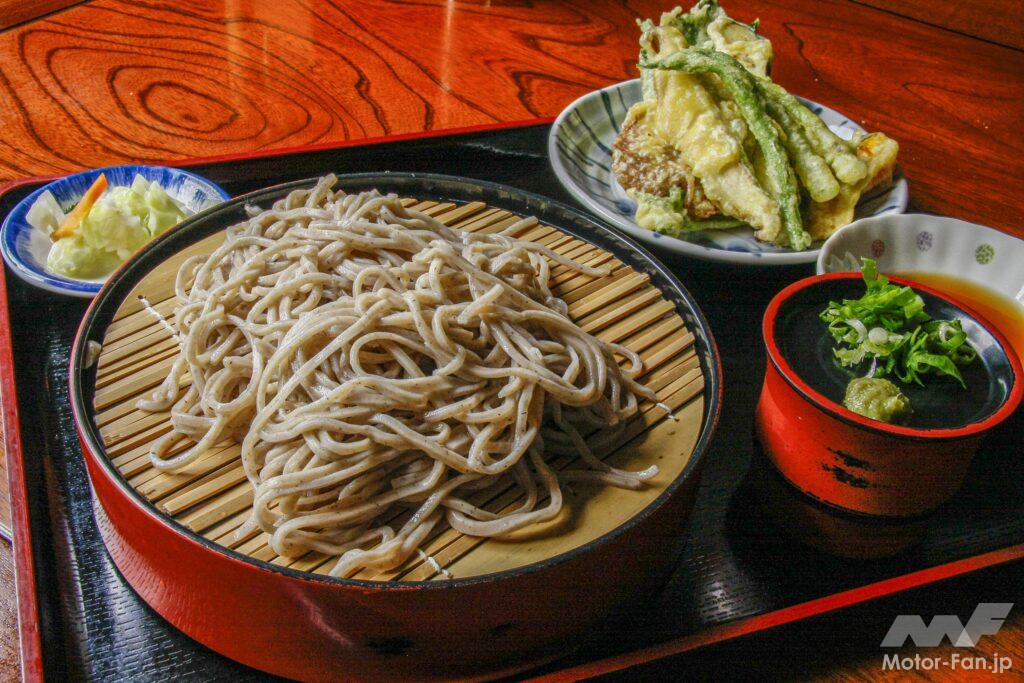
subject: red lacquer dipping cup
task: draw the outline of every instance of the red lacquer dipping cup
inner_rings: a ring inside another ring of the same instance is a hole
[[[914,413],[905,425],[892,425],[867,418],[842,407],[843,392],[852,375],[833,360],[833,341],[819,315],[829,301],[857,298],[865,292],[862,278],[856,273],[836,273],[806,278],[785,288],[769,304],[762,324],[768,359],[763,387],[756,413],[756,432],[767,460],[791,487],[801,504],[784,506],[790,510],[802,510],[792,528],[814,531],[806,540],[833,553],[864,558],[895,553],[919,537],[923,519],[957,492],[984,435],[1011,415],[1021,402],[1024,386],[1020,362],[998,330],[976,314],[926,286],[891,277],[893,283],[911,285],[924,299],[926,311],[935,319],[960,319],[979,358],[963,372],[967,388],[945,379],[928,382],[925,387],[899,385],[910,400]]]

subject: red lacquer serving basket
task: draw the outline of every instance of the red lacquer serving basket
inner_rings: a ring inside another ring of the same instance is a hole
[[[607,322],[657,364],[650,377],[678,418],[648,417],[629,448],[643,458],[646,447],[673,474],[641,509],[592,538],[547,554],[539,549],[547,541],[531,539],[503,543],[504,569],[476,574],[465,569],[478,548],[459,556],[450,550],[466,538],[425,546],[431,556],[451,559],[452,579],[423,573],[427,565],[378,580],[341,579],[288,565],[287,558],[267,558],[258,544],[231,545],[221,526],[244,516],[244,505],[227,508],[235,490],[244,495],[246,482],[207,496],[212,479],[231,479],[235,462],[187,483],[158,475],[140,484],[146,464],[138,457],[128,469],[123,443],[110,434],[131,429],[130,393],[111,395],[105,369],[117,364],[122,377],[159,379],[161,357],[144,355],[162,346],[157,327],[135,301],[139,293],[166,280],[167,263],[220,238],[225,227],[243,219],[245,204],[263,205],[313,181],[301,181],[254,193],[199,215],[147,247],[114,275],[89,308],[78,332],[70,372],[71,401],[97,505],[97,522],[112,560],[137,593],[164,618],[191,637],[228,657],[268,672],[305,680],[472,677],[514,672],[565,653],[568,643],[611,613],[633,607],[663,586],[682,547],[706,448],[716,425],[721,399],[720,365],[708,326],[684,287],[643,249],[567,207],[544,198],[488,183],[427,175],[364,175],[342,177],[346,189],[378,188],[419,199],[442,220],[471,222],[486,206],[508,215],[534,215],[563,236],[556,245],[604,252],[623,268],[603,304],[600,283],[567,295],[594,326],[600,323],[603,311],[622,309]],[[89,341],[105,344],[95,365],[86,360]],[[141,453],[147,431],[133,434],[129,445]],[[103,353],[116,346],[119,360],[105,364]],[[128,349],[138,349],[139,360],[123,359]],[[635,282],[635,290],[621,291],[622,281]],[[598,494],[579,509],[601,504]],[[687,420],[693,422],[692,438],[685,437]],[[686,452],[673,452],[676,444],[686,444]],[[163,485],[162,499],[151,493]]]

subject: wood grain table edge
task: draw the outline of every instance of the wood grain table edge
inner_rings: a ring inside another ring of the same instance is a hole
[[[12,148],[1,138],[0,179],[120,163],[196,157],[211,151],[267,150],[329,140],[367,138],[375,135],[556,113],[577,95],[635,75],[635,16],[654,16],[675,2],[520,3],[500,8],[395,1],[365,4],[323,3],[315,8],[268,3],[223,5],[95,0],[63,12],[57,21],[37,20],[0,36],[0,109],[9,103],[8,135],[25,134],[25,149]],[[1007,112],[1024,98],[1009,70],[1021,63],[1022,52],[849,0],[780,3],[769,0],[727,0],[737,17],[748,21],[758,16],[775,42],[780,80],[794,91],[827,104],[901,142],[903,165],[913,180],[914,209],[973,220],[1021,235],[1015,203],[998,190],[997,170],[1024,174],[1024,159],[996,141],[1014,125]],[[288,54],[340,76],[327,99],[310,71],[282,64],[281,50],[266,51],[266,44],[288,45]],[[405,27],[414,22],[437,29],[443,50],[419,50]],[[942,172],[955,162],[957,178],[973,179],[975,192],[961,192]],[[231,94],[220,96],[203,85],[226,77],[232,80]],[[194,105],[200,121],[220,111],[225,121],[208,121],[211,132],[186,116]],[[957,140],[960,152],[949,159],[940,152],[939,140]],[[866,84],[869,76],[892,90],[893,98],[882,98]],[[851,53],[866,61],[866,74],[846,67]],[[276,112],[257,132],[250,124],[269,110]],[[937,71],[935,66],[956,60],[963,68]],[[906,117],[906,107],[921,107],[922,117]],[[574,27],[571,40],[562,34],[569,23]]]
[[[0,527],[7,527],[6,538],[0,538],[0,594],[7,594],[8,599],[0,599],[0,680],[6,681],[18,679],[20,669],[19,663],[17,602],[13,546],[10,536],[11,512],[7,466],[6,449],[0,449]],[[3,424],[0,420],[0,443],[3,443]],[[0,528],[0,535],[4,534],[5,528]],[[2,396],[0,396],[0,405],[2,405]]]
[[[0,608],[0,622],[17,626],[13,631],[0,630],[0,640],[4,642],[0,664],[8,669],[0,668],[0,680],[15,680],[19,674],[23,681],[41,681],[43,676],[42,645],[37,599],[32,537],[28,532],[14,536],[11,543],[3,542],[2,552],[12,579],[9,585],[14,588],[15,600],[5,600]],[[13,342],[10,328],[6,272],[0,274],[0,353],[0,424],[3,430],[2,447],[5,455],[6,475],[0,485],[6,484],[11,507],[11,530],[26,530],[30,528],[27,504],[27,492],[22,459],[23,453],[21,439],[13,358]],[[17,453],[19,457],[9,458],[9,453]]]
[[[941,0],[850,0],[857,3],[952,32],[1002,46],[1024,51],[1024,3],[1019,0],[989,0],[985,3]]]
[[[48,17],[80,4],[85,4],[91,0],[0,0],[0,32],[14,28],[27,23]]]

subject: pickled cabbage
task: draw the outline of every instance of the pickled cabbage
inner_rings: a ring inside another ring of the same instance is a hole
[[[46,266],[49,271],[70,277],[80,279],[98,279],[104,277],[117,268],[123,259],[114,253],[103,250],[97,250],[88,245],[80,234],[58,240],[53,245],[48,253]]]
[[[189,212],[173,198],[158,183],[149,181],[137,174],[131,186],[111,186],[90,209],[72,235],[55,241],[47,257],[47,268],[57,274],[82,279],[95,279],[104,277],[145,244],[188,216]],[[45,192],[29,211],[28,220],[33,227],[51,235],[64,216],[50,194]]]

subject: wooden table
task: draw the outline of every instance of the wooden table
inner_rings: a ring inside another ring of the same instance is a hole
[[[155,2],[144,0],[0,0],[0,182],[125,162],[155,162],[364,139],[403,133],[554,116],[571,100],[595,88],[636,76],[636,15],[654,16],[671,2],[479,2],[430,0],[377,0],[354,3],[319,0],[244,0]],[[827,104],[898,140],[915,210],[958,216],[1024,236],[1024,135],[1024,5],[1017,0],[965,3],[954,0],[793,0],[725,0],[731,14],[746,21],[757,17],[775,47],[774,77],[792,91]],[[777,672],[790,671],[802,677],[868,676],[878,673],[875,635],[862,649],[818,651],[815,667],[786,666],[798,637],[788,630],[766,639]],[[973,599],[1014,600],[1021,597],[1021,570],[1011,567],[957,584]],[[18,675],[12,601],[0,599],[0,681]],[[1019,617],[984,646],[1020,654],[1024,620]],[[941,586],[924,593],[914,607],[924,614],[941,612],[954,593]],[[828,635],[862,631],[843,615],[803,639]],[[12,591],[9,547],[0,542],[0,591]],[[764,671],[727,650],[700,660]],[[879,623],[890,621],[898,608],[887,603],[865,609]],[[6,488],[0,483],[0,509],[6,500]]]

